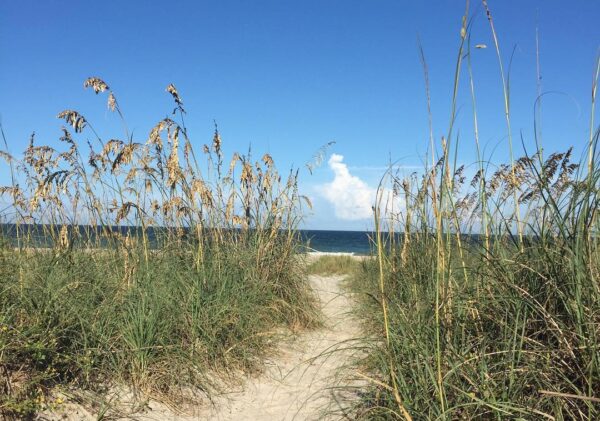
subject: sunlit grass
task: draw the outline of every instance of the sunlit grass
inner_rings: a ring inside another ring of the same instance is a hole
[[[309,261],[307,269],[309,274],[328,276],[333,275],[348,275],[354,273],[358,268],[363,257],[358,258],[347,255],[322,255],[312,261]]]
[[[530,154],[514,159],[510,139],[509,84],[500,61],[500,68],[511,161],[491,170],[479,148],[477,112],[470,56],[468,16],[464,17],[455,73],[450,129],[433,161],[423,173],[405,177],[390,173],[381,187],[375,215],[379,259],[365,262],[351,281],[352,290],[363,296],[358,311],[369,335],[367,363],[374,381],[355,408],[359,417],[378,419],[598,419],[600,415],[600,368],[598,356],[600,325],[600,249],[598,224],[600,171],[597,165],[599,130],[592,125],[590,139],[581,139],[580,145],[589,149],[581,163],[573,160],[572,149],[556,153],[543,152],[540,145]],[[455,105],[464,61],[468,66],[477,152],[476,174],[468,178],[456,145]],[[594,71],[591,112],[594,112],[600,61]],[[500,54],[492,17],[488,16],[499,60]],[[397,204],[391,214],[388,203]],[[390,199],[385,196],[390,191],[396,196]]]
[[[183,101],[172,84],[166,89],[176,102],[173,117],[161,120],[144,140],[134,141],[124,124],[124,138],[100,139],[89,122],[78,111],[66,110],[58,115],[71,127],[63,127],[62,150],[31,141],[21,160],[4,153],[14,184],[0,188],[4,200],[9,202],[0,219],[12,223],[13,232],[1,239],[0,259],[0,416],[18,418],[29,417],[48,406],[46,399],[58,388],[88,390],[100,396],[113,388],[128,388],[140,397],[148,396],[176,402],[184,389],[200,397],[213,393],[215,375],[222,381],[239,381],[239,373],[257,370],[276,337],[285,331],[315,327],[320,317],[298,253],[300,241],[296,228],[302,216],[303,198],[298,195],[296,171],[282,178],[269,154],[256,161],[249,155],[236,154],[225,165],[219,131],[199,153],[193,146],[184,123]],[[108,108],[123,118],[116,97],[103,80],[91,77],[83,85],[99,94],[108,93]],[[116,226],[136,227],[128,231]]]

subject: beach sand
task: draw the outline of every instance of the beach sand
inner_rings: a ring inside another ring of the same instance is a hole
[[[268,362],[266,372],[261,376],[246,383],[243,390],[218,399],[215,406],[200,414],[201,418],[220,420],[307,420],[321,419],[332,404],[332,393],[346,394],[345,390],[336,388],[343,376],[344,368],[353,358],[352,340],[360,336],[357,327],[348,313],[351,305],[349,298],[342,293],[341,283],[344,278],[339,276],[326,277],[320,276],[311,276],[310,280],[321,301],[325,325],[322,329],[302,334],[292,341],[283,344],[277,356]],[[340,417],[331,414],[323,419],[337,419]]]

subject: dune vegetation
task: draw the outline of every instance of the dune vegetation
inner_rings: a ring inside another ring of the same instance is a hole
[[[144,140],[130,134],[115,94],[103,80],[92,76],[83,86],[105,100],[112,115],[123,123],[122,138],[101,138],[88,120],[76,110],[66,110],[57,115],[65,124],[56,146],[39,145],[33,135],[22,157],[10,156],[6,138],[0,159],[11,174],[12,184],[0,188],[0,292],[0,417],[11,419],[33,418],[42,411],[62,405],[65,393],[100,415],[115,403],[105,397],[122,390],[140,400],[154,398],[176,404],[188,398],[210,397],[223,385],[260,370],[263,359],[283,333],[318,327],[322,322],[319,305],[307,279],[309,274],[346,276],[365,338],[344,339],[345,351],[356,346],[360,360],[352,368],[364,383],[350,388],[352,411],[343,414],[360,419],[439,420],[470,419],[600,420],[600,202],[599,129],[595,120],[600,58],[593,69],[589,133],[570,149],[546,152],[537,128],[539,107],[535,109],[533,139],[516,138],[511,122],[510,66],[504,62],[492,15],[485,0],[483,4],[499,69],[505,133],[500,133],[508,158],[502,165],[485,153],[480,137],[476,76],[471,63],[472,46],[468,1],[459,36],[447,130],[439,143],[434,139],[427,60],[421,48],[430,130],[423,170],[407,175],[390,168],[380,183],[374,208],[373,256],[358,260],[348,256],[323,256],[307,263],[298,229],[309,200],[298,192],[298,170],[281,175],[270,155],[233,154],[226,162],[217,126],[211,142],[198,150],[189,138],[183,101],[174,85],[166,87],[175,104],[170,116],[158,122]],[[459,135],[457,108],[472,112],[468,136]],[[465,144],[477,152],[477,162],[464,166],[461,151]],[[466,92],[471,104],[458,104]]]
[[[358,417],[377,419],[593,419],[600,419],[600,239],[599,235],[600,171],[598,164],[599,131],[593,120],[600,63],[593,69],[590,133],[576,145],[585,152],[581,161],[573,158],[572,149],[551,153],[544,151],[541,139],[536,137],[534,149],[520,158],[512,157],[515,144],[511,131],[510,90],[491,13],[483,1],[499,61],[504,98],[509,162],[494,166],[483,153],[478,136],[477,93],[470,59],[471,51],[469,19],[465,14],[459,42],[448,132],[438,147],[431,136],[431,153],[424,172],[403,177],[390,171],[379,190],[379,201],[375,211],[377,259],[365,261],[352,278],[352,289],[364,297],[358,310],[368,332],[376,332],[368,339],[369,356],[364,362],[371,372],[371,387],[357,406]],[[458,130],[455,126],[459,79],[470,94],[474,138],[460,142],[472,142],[478,153],[474,177],[461,165]],[[426,81],[427,66],[423,55]]]
[[[237,373],[258,370],[263,356],[282,332],[314,327],[319,324],[319,314],[298,255],[300,241],[296,231],[305,201],[298,193],[296,170],[282,178],[269,154],[254,162],[251,155],[236,154],[225,164],[219,132],[215,129],[213,140],[200,151],[194,150],[184,122],[185,110],[180,96],[173,84],[166,88],[176,104],[171,117],[159,121],[145,140],[138,141],[124,128],[124,139],[100,139],[89,121],[77,111],[67,109],[57,116],[65,121],[59,148],[37,144],[33,136],[21,159],[1,151],[1,157],[11,171],[13,183],[0,189],[5,204],[1,217],[4,224],[0,253],[0,417],[25,418],[62,403],[54,391],[79,390],[96,394],[94,411],[102,413],[102,395],[118,388],[132,390],[136,396],[149,396],[171,401],[193,394],[210,395],[222,380],[238,378]],[[115,95],[101,78],[88,78],[83,86],[107,98],[108,109],[125,123]]]
[[[308,273],[326,276],[337,275],[346,275],[354,273],[357,269],[359,262],[355,256],[347,255],[323,255],[318,257],[308,264],[307,269]]]

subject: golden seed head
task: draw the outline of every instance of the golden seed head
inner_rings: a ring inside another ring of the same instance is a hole
[[[230,164],[229,169],[229,174],[233,173],[233,169],[234,170],[237,163],[240,159],[240,157],[238,153],[237,152],[233,154]]]
[[[86,88],[91,87],[94,91],[97,94],[104,91],[109,90],[109,88],[107,84],[101,79],[97,77],[90,77],[84,81],[84,88]]]
[[[76,111],[72,110],[65,110],[57,115],[57,118],[64,119],[67,123],[73,127],[76,133],[82,132],[83,128],[86,126],[87,122],[83,116]]]
[[[270,168],[273,167],[274,163],[274,162],[272,158],[269,154],[265,154],[262,159],[266,166]]]
[[[178,107],[179,107],[182,112],[183,110],[183,103],[180,97],[176,88],[173,84],[169,84],[166,89],[167,92],[171,94]]]
[[[110,92],[107,103],[109,110],[114,111],[115,111],[117,103],[116,104],[116,99],[113,93],[114,92]]]
[[[61,228],[59,238],[59,245],[61,249],[66,249],[70,246],[70,241],[68,231],[68,227],[64,224]]]
[[[221,152],[221,144],[222,144],[220,135],[217,128],[215,128],[215,130],[213,138],[213,150],[214,150],[216,154],[220,156]]]
[[[167,162],[168,178],[168,184],[172,186],[181,178],[181,169],[179,165],[178,146],[178,138],[174,137],[170,155]]]

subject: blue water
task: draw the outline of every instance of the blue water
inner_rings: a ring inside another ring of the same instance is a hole
[[[369,238],[370,233],[363,231],[339,231],[317,230],[301,230],[300,233],[309,250],[314,251],[332,253],[353,253],[357,255],[365,255],[370,254],[372,247],[372,243]]]
[[[318,230],[301,230],[300,234],[302,241],[305,245],[308,252],[313,251],[331,253],[351,253],[359,255],[365,255],[370,254],[372,247],[372,243],[369,238],[370,233],[363,231],[340,231]],[[25,226],[25,230],[29,233],[28,237],[35,245],[43,247],[52,246],[52,240],[44,231],[42,225],[31,225]],[[16,230],[14,225],[10,224],[0,224],[0,235],[12,242],[16,242]],[[111,230],[125,235],[128,231],[132,236],[139,235],[139,228],[129,227],[112,227]],[[79,238],[94,238],[94,230],[92,227],[78,226],[79,234]],[[152,245],[157,246],[156,239],[160,236],[161,228],[148,228],[148,237]]]

